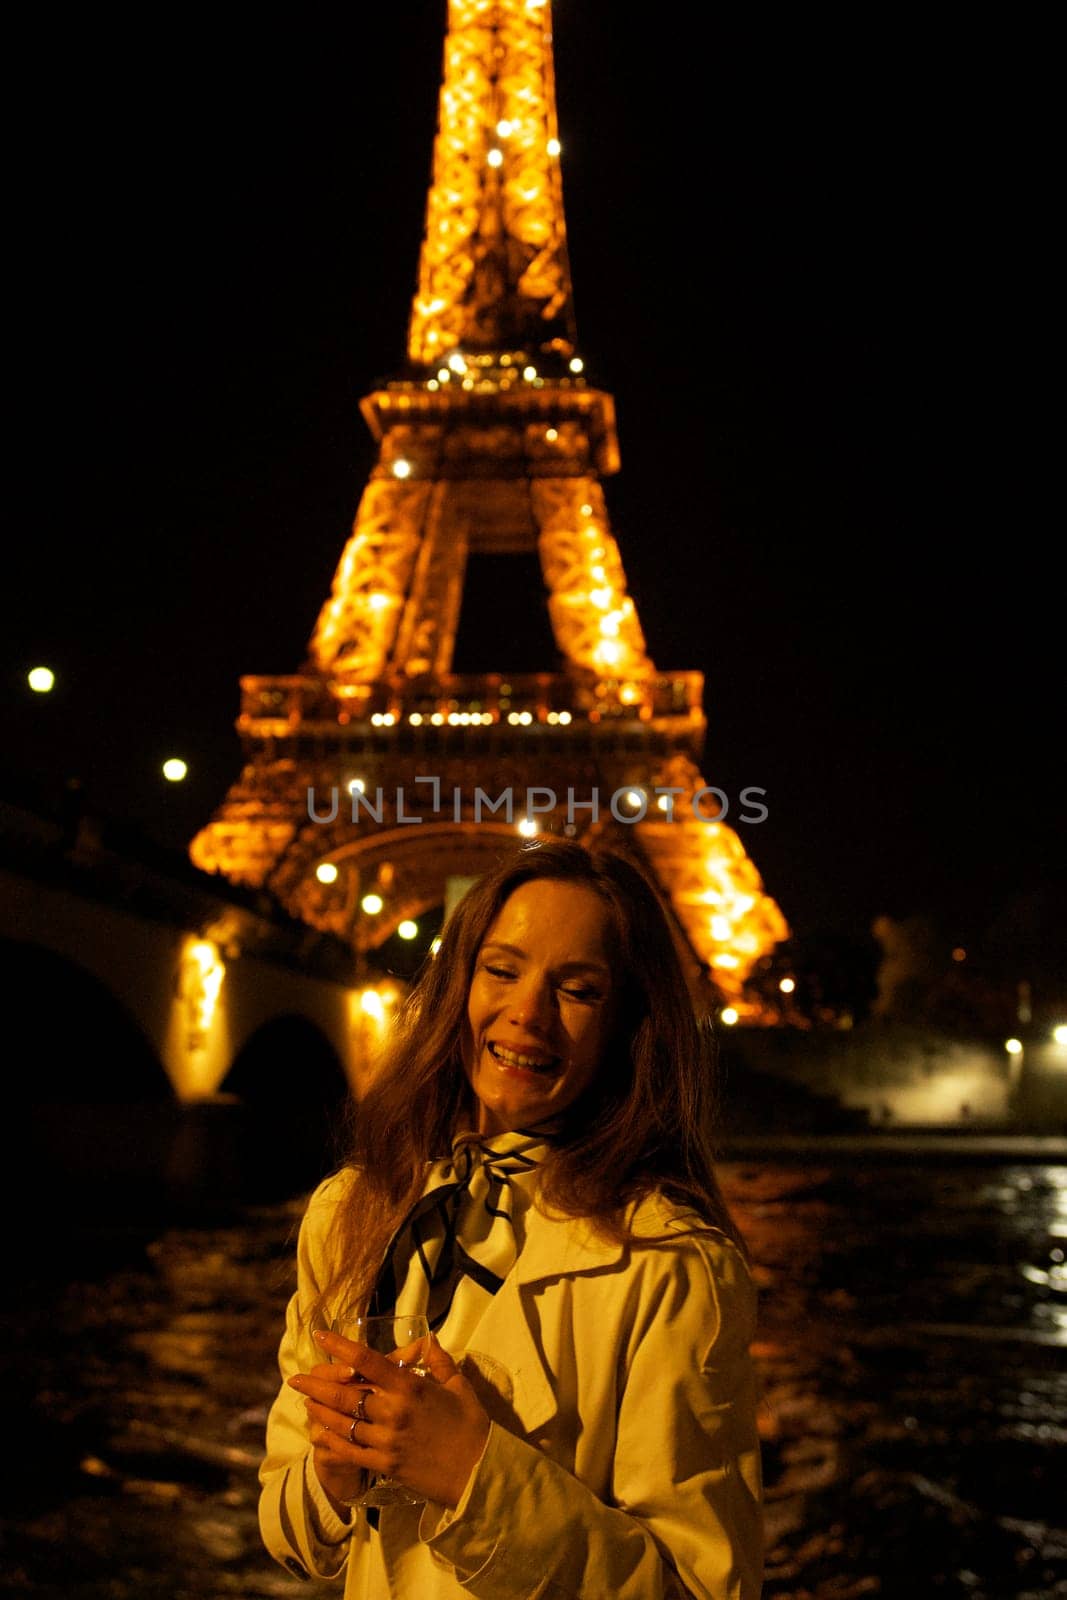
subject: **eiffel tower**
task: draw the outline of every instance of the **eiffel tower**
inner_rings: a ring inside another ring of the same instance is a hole
[[[699,769],[706,732],[701,673],[657,671],[648,652],[605,504],[602,480],[620,467],[612,396],[588,384],[577,343],[567,254],[549,5],[535,0],[450,0],[432,173],[404,373],[360,402],[379,452],[299,674],[243,677],[238,723],[246,764],[217,811],[189,846],[195,864],[242,884],[267,887],[295,917],[351,941],[362,973],[399,924],[445,904],[450,880],[474,878],[521,832],[550,830],[590,840],[607,837],[641,861],[663,890],[695,994],[761,1021],[761,1004],[746,985],[756,965],[789,930]],[[457,674],[452,669],[466,575],[476,557],[539,556],[544,591],[509,586],[510,605],[546,606],[558,658],[546,671]]]

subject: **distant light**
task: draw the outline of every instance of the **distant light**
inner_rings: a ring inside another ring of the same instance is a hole
[[[30,670],[27,676],[27,681],[31,690],[36,693],[49,693],[55,685],[55,675],[49,667],[39,666]]]
[[[1052,1038],[1055,1043],[1059,1045],[1067,1045],[1067,1024],[1058,1024],[1052,1030]]]
[[[527,838],[535,836],[539,830],[539,826],[536,820],[528,817],[520,820],[516,827],[522,836]]]
[[[779,984],[779,991],[785,994],[792,994],[795,990],[796,986],[795,981],[790,977],[784,977]]]
[[[226,969],[220,958],[218,949],[212,941],[194,939],[186,946],[182,961],[183,975],[186,987],[187,999],[199,1030],[205,1032],[211,1027]]]
[[[570,360],[569,365],[570,371],[576,374],[581,373],[584,369],[584,361],[579,357],[575,357]]]
[[[550,138],[547,143],[546,148],[548,155],[552,157],[558,156],[561,152],[561,144],[559,140],[555,138]]]
[[[167,781],[175,783],[181,782],[186,778],[188,771],[187,764],[179,758],[169,758],[162,764],[162,773]]]
[[[437,377],[440,382],[447,383],[450,381],[451,375],[450,371],[446,368],[442,368],[438,370]]]
[[[1023,1050],[1023,1046],[1020,1040],[1013,1037],[1005,1041],[1004,1047],[1007,1053],[1012,1056],[1016,1056],[1021,1054]]]
[[[628,805],[633,808],[639,807],[642,803],[644,797],[639,791],[630,789],[625,795],[625,799]]]
[[[360,996],[360,1005],[363,1012],[379,1022],[384,1021],[384,1006],[381,996],[373,989],[365,989]]]
[[[964,962],[967,957],[967,951],[962,947],[955,947],[952,952],[952,961],[959,963]]]
[[[351,779],[347,786],[349,793],[353,795],[357,793],[365,793],[365,781],[358,777]]]
[[[720,1013],[720,1019],[724,1025],[733,1027],[739,1020],[739,1013],[732,1007],[727,1007]]]
[[[502,119],[496,126],[496,132],[499,137],[506,138],[510,136],[513,131],[513,123]]]
[[[454,352],[448,359],[448,367],[454,372],[458,374],[466,373],[467,369],[467,364],[463,356],[458,352]]]
[[[315,875],[318,881],[324,884],[330,884],[335,882],[339,875],[337,866],[330,862],[321,862],[316,869]]]
[[[382,897],[375,893],[369,893],[362,898],[361,903],[362,910],[369,915],[377,915],[383,909],[384,903]]]
[[[522,375],[526,381],[533,381],[537,376],[537,370],[533,365],[524,367]]]
[[[496,168],[500,167],[503,162],[503,154],[499,149],[494,147],[489,149],[487,153],[487,161],[490,166]]]
[[[411,940],[417,937],[419,931],[417,922],[409,919],[406,919],[398,925],[397,932],[400,937],[405,940]]]
[[[412,469],[412,463],[404,458],[399,458],[392,463],[392,472],[394,476],[399,479],[405,479],[410,476]]]

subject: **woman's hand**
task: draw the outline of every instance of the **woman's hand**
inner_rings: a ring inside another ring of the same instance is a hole
[[[313,1336],[333,1363],[290,1378],[287,1383],[305,1397],[317,1476],[327,1493],[342,1505],[357,1498],[365,1486],[365,1473],[388,1475],[428,1499],[455,1509],[485,1445],[491,1423],[469,1383],[432,1334],[426,1364],[430,1379],[421,1377],[386,1357],[337,1334],[318,1332]],[[362,1396],[364,1421],[354,1420]]]

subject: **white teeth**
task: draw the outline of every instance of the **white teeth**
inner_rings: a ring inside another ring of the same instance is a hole
[[[532,1057],[508,1050],[499,1044],[493,1043],[490,1047],[491,1052],[496,1058],[505,1064],[519,1067],[529,1070],[543,1070],[554,1065],[555,1058]]]

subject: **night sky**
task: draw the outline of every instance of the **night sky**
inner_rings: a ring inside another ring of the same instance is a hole
[[[615,396],[623,469],[605,487],[630,586],[656,666],[703,670],[709,728],[703,775],[735,797],[746,784],[767,789],[768,821],[738,831],[795,930],[865,934],[877,915],[934,917],[948,940],[1062,940],[1054,905],[1064,874],[1060,795],[1062,621],[1050,487],[1052,202],[1047,41],[1034,21],[852,13],[736,16],[725,8],[653,9],[596,0],[560,0],[555,26],[564,187],[579,339],[589,379]],[[9,150],[9,400],[14,410],[4,652],[8,785],[49,787],[76,773],[99,805],[163,841],[183,842],[206,820],[240,767],[234,723],[241,673],[297,671],[375,455],[357,400],[402,367],[436,113],[444,5],[407,3],[329,15],[250,16],[244,32],[208,10],[122,22],[96,11],[25,24],[19,111]],[[61,685],[47,701],[24,690],[27,668],[50,663]],[[192,769],[181,790],[163,784],[158,764],[178,752]],[[516,617],[541,600],[516,590],[500,600]]]

